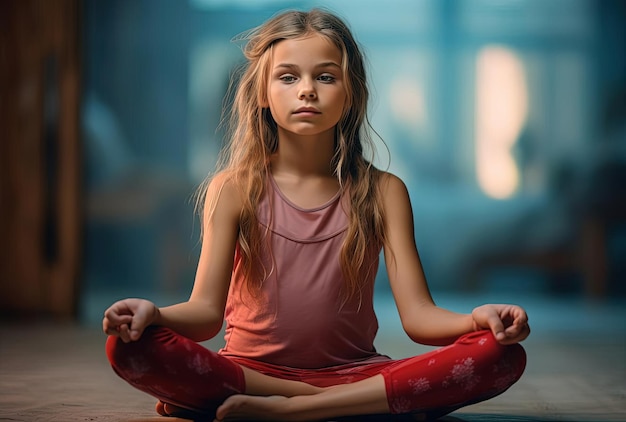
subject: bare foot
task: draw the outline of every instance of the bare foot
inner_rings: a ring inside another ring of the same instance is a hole
[[[227,399],[217,410],[215,422],[227,421],[248,420],[252,419],[263,421],[273,421],[288,420],[286,414],[286,406],[290,399],[283,396],[273,396],[265,397],[261,396],[239,395],[233,395]]]
[[[156,411],[159,415],[169,417],[173,417],[185,419],[196,420],[201,420],[199,419],[207,420],[207,416],[192,411],[184,408],[167,403],[163,402],[159,400],[156,404]]]

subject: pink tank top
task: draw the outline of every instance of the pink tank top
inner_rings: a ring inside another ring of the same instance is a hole
[[[272,269],[268,278],[264,281],[260,298],[253,298],[245,287],[237,253],[225,314],[226,326],[225,347],[219,351],[224,355],[252,359],[276,365],[307,369],[327,367],[383,357],[376,352],[373,344],[378,325],[373,306],[373,290],[380,246],[373,251],[374,266],[365,281],[360,304],[358,297],[342,304],[341,289],[344,282],[339,257],[348,222],[339,193],[327,203],[315,209],[302,209],[284,197],[271,177],[267,191],[259,205],[258,214],[262,230],[268,229],[273,253],[268,251],[263,258],[267,269]]]

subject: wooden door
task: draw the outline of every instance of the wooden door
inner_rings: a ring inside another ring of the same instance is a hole
[[[81,222],[80,200],[79,94],[79,0],[6,0],[0,3],[0,312],[9,316],[38,314],[71,317],[76,315],[79,282]]]

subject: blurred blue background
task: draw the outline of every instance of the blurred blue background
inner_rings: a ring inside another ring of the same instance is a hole
[[[379,142],[377,164],[403,178],[409,187],[415,213],[415,235],[428,280],[436,297],[467,297],[554,300],[561,298],[608,301],[626,294],[626,104],[625,2],[617,0],[348,0],[326,1],[243,0],[85,0],[83,6],[83,81],[81,129],[84,141],[86,205],[84,279],[81,306],[82,318],[97,320],[110,301],[127,296],[149,297],[163,304],[185,299],[191,290],[199,249],[199,231],[191,197],[197,185],[213,168],[221,143],[218,125],[231,69],[242,60],[240,45],[231,39],[285,8],[326,7],[345,18],[363,47],[369,62],[372,124],[387,146]],[[389,290],[383,270],[376,287],[383,298]]]

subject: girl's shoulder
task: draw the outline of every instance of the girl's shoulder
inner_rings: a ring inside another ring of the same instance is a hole
[[[206,190],[207,190],[207,196],[210,197],[218,195],[218,196],[224,192],[228,193],[230,192],[234,193],[237,192],[236,184],[234,175],[231,171],[223,170],[211,176],[208,182]]]
[[[205,202],[205,213],[213,214],[218,208],[222,211],[239,214],[244,204],[243,194],[232,172],[228,171],[220,171],[211,177],[206,187]]]
[[[394,174],[386,171],[381,170],[377,170],[379,174],[378,177],[378,186],[381,192],[383,192],[383,197],[387,193],[396,194],[400,191],[407,191],[406,185],[402,179]]]
[[[395,239],[393,242],[399,241],[403,244],[409,240],[408,235],[413,233],[413,214],[410,196],[407,187],[401,178],[391,173],[385,172],[381,172],[379,179],[379,195],[384,223],[385,232],[388,240]]]
[[[386,210],[393,209],[410,207],[410,202],[408,190],[403,180],[394,174],[381,170],[378,179],[378,186],[380,198],[384,209]]]

